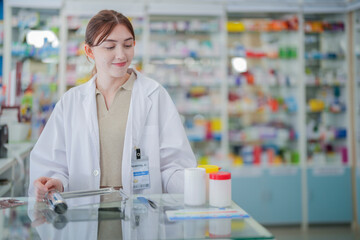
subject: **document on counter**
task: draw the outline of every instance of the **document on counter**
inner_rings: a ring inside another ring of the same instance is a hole
[[[248,218],[249,216],[245,211],[241,209],[221,208],[203,208],[195,209],[194,208],[190,209],[170,210],[166,211],[167,218],[171,221],[186,220],[207,219],[211,219],[232,218],[238,218],[236,219]]]

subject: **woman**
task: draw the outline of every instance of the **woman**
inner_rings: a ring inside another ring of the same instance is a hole
[[[71,89],[65,93],[57,104],[30,156],[30,181],[29,196],[36,196],[37,200],[41,201],[48,190],[55,189],[61,191],[88,190],[104,187],[123,188],[126,193],[146,193],[183,192],[183,168],[196,167],[196,160],[190,146],[176,108],[166,90],[155,81],[146,77],[136,70],[129,68],[134,55],[135,37],[132,25],[126,17],[116,11],[108,10],[103,10],[93,17],[87,26],[85,40],[85,50],[87,57],[95,61],[94,76],[85,84]]]

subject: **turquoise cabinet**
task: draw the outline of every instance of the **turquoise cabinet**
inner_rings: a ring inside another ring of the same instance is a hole
[[[351,171],[350,167],[335,166],[333,167],[315,167],[307,170],[308,184],[308,205],[309,223],[350,223],[352,220],[352,212]]]
[[[233,200],[258,221],[263,224],[269,225],[284,224],[301,224],[301,172],[299,167],[275,167],[263,170],[259,176],[236,176],[232,178],[232,184]]]
[[[283,169],[269,169],[265,172],[266,184],[267,191],[268,197],[265,202],[265,209],[266,209],[262,223],[267,224],[297,224],[301,223],[302,218],[301,209],[301,173],[300,168],[296,167],[297,168]]]
[[[357,167],[356,178],[356,191],[357,207],[357,220],[359,224],[360,221],[360,169],[358,168]]]
[[[258,221],[260,222],[263,217],[264,211],[265,213],[264,198],[263,194],[265,191],[265,180],[264,176],[258,177],[245,176],[247,177],[232,177],[232,198],[234,202],[235,202],[247,212]]]

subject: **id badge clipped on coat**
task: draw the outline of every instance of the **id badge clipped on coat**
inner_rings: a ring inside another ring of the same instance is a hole
[[[133,177],[133,190],[139,190],[146,189],[150,188],[150,183],[149,160],[147,156],[142,156],[139,148],[135,148],[135,158],[133,158],[131,163],[132,167]]]

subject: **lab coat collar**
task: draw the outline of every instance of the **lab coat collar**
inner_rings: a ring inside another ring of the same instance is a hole
[[[148,78],[138,71],[130,68],[129,71],[134,71],[137,76],[137,78],[134,83],[133,90],[137,90],[136,87],[141,87],[141,92],[145,95],[138,96],[136,97],[149,96],[159,87],[159,83],[149,78]],[[90,95],[90,97],[94,97],[92,95],[95,93],[96,85],[95,81],[97,76],[96,73],[88,82],[84,84],[80,90],[83,95]]]
[[[147,116],[151,108],[152,104],[150,97],[151,94],[159,87],[158,83],[152,80],[147,78],[142,74],[138,71],[134,70],[137,75],[137,78],[134,84],[131,103],[130,108],[132,113],[133,114],[129,116],[132,118],[131,122],[133,125],[132,129],[133,131],[132,135],[132,139],[134,147],[139,146],[142,131],[144,126],[147,119]],[[127,119],[130,120],[130,118]]]

